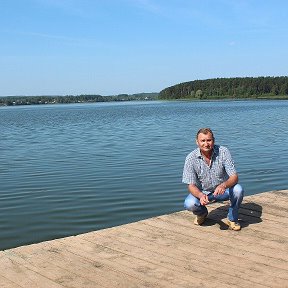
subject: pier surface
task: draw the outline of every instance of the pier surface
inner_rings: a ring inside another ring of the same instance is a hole
[[[175,288],[196,287],[228,287],[254,287],[288,287],[288,190],[281,190],[262,193],[245,197],[240,210],[240,222],[243,228],[238,232],[229,230],[222,220],[226,218],[228,203],[215,203],[208,206],[210,212],[207,221],[202,227],[193,225],[194,216],[187,211],[183,211],[144,220],[138,222],[79,235],[0,251],[0,288],[37,287],[53,288],[72,287],[78,288],[151,287]]]

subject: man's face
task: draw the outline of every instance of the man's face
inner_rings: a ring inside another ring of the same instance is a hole
[[[214,146],[214,141],[211,133],[206,134],[200,133],[197,138],[196,143],[197,144],[201,151],[201,152],[206,153],[212,151],[212,150]]]

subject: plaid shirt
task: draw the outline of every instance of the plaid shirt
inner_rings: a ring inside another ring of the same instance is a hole
[[[232,175],[237,173],[234,164],[234,162],[229,151],[226,147],[222,146],[214,145],[211,164],[210,166],[206,163],[201,154],[199,148],[196,149],[189,154],[186,158],[183,171],[183,175],[182,182],[186,184],[193,184],[197,186],[201,191],[213,192],[217,186],[225,181]]]

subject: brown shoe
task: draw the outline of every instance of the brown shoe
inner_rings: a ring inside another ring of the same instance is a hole
[[[226,223],[229,227],[231,230],[237,231],[241,230],[241,225],[237,222],[230,221],[229,219],[226,219]]]
[[[197,215],[194,221],[194,224],[197,225],[202,225],[205,221],[207,217],[208,213],[208,212],[202,215]]]

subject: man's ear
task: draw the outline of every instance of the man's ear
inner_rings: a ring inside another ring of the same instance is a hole
[[[196,138],[195,142],[198,147],[199,145],[198,144],[198,140]]]

